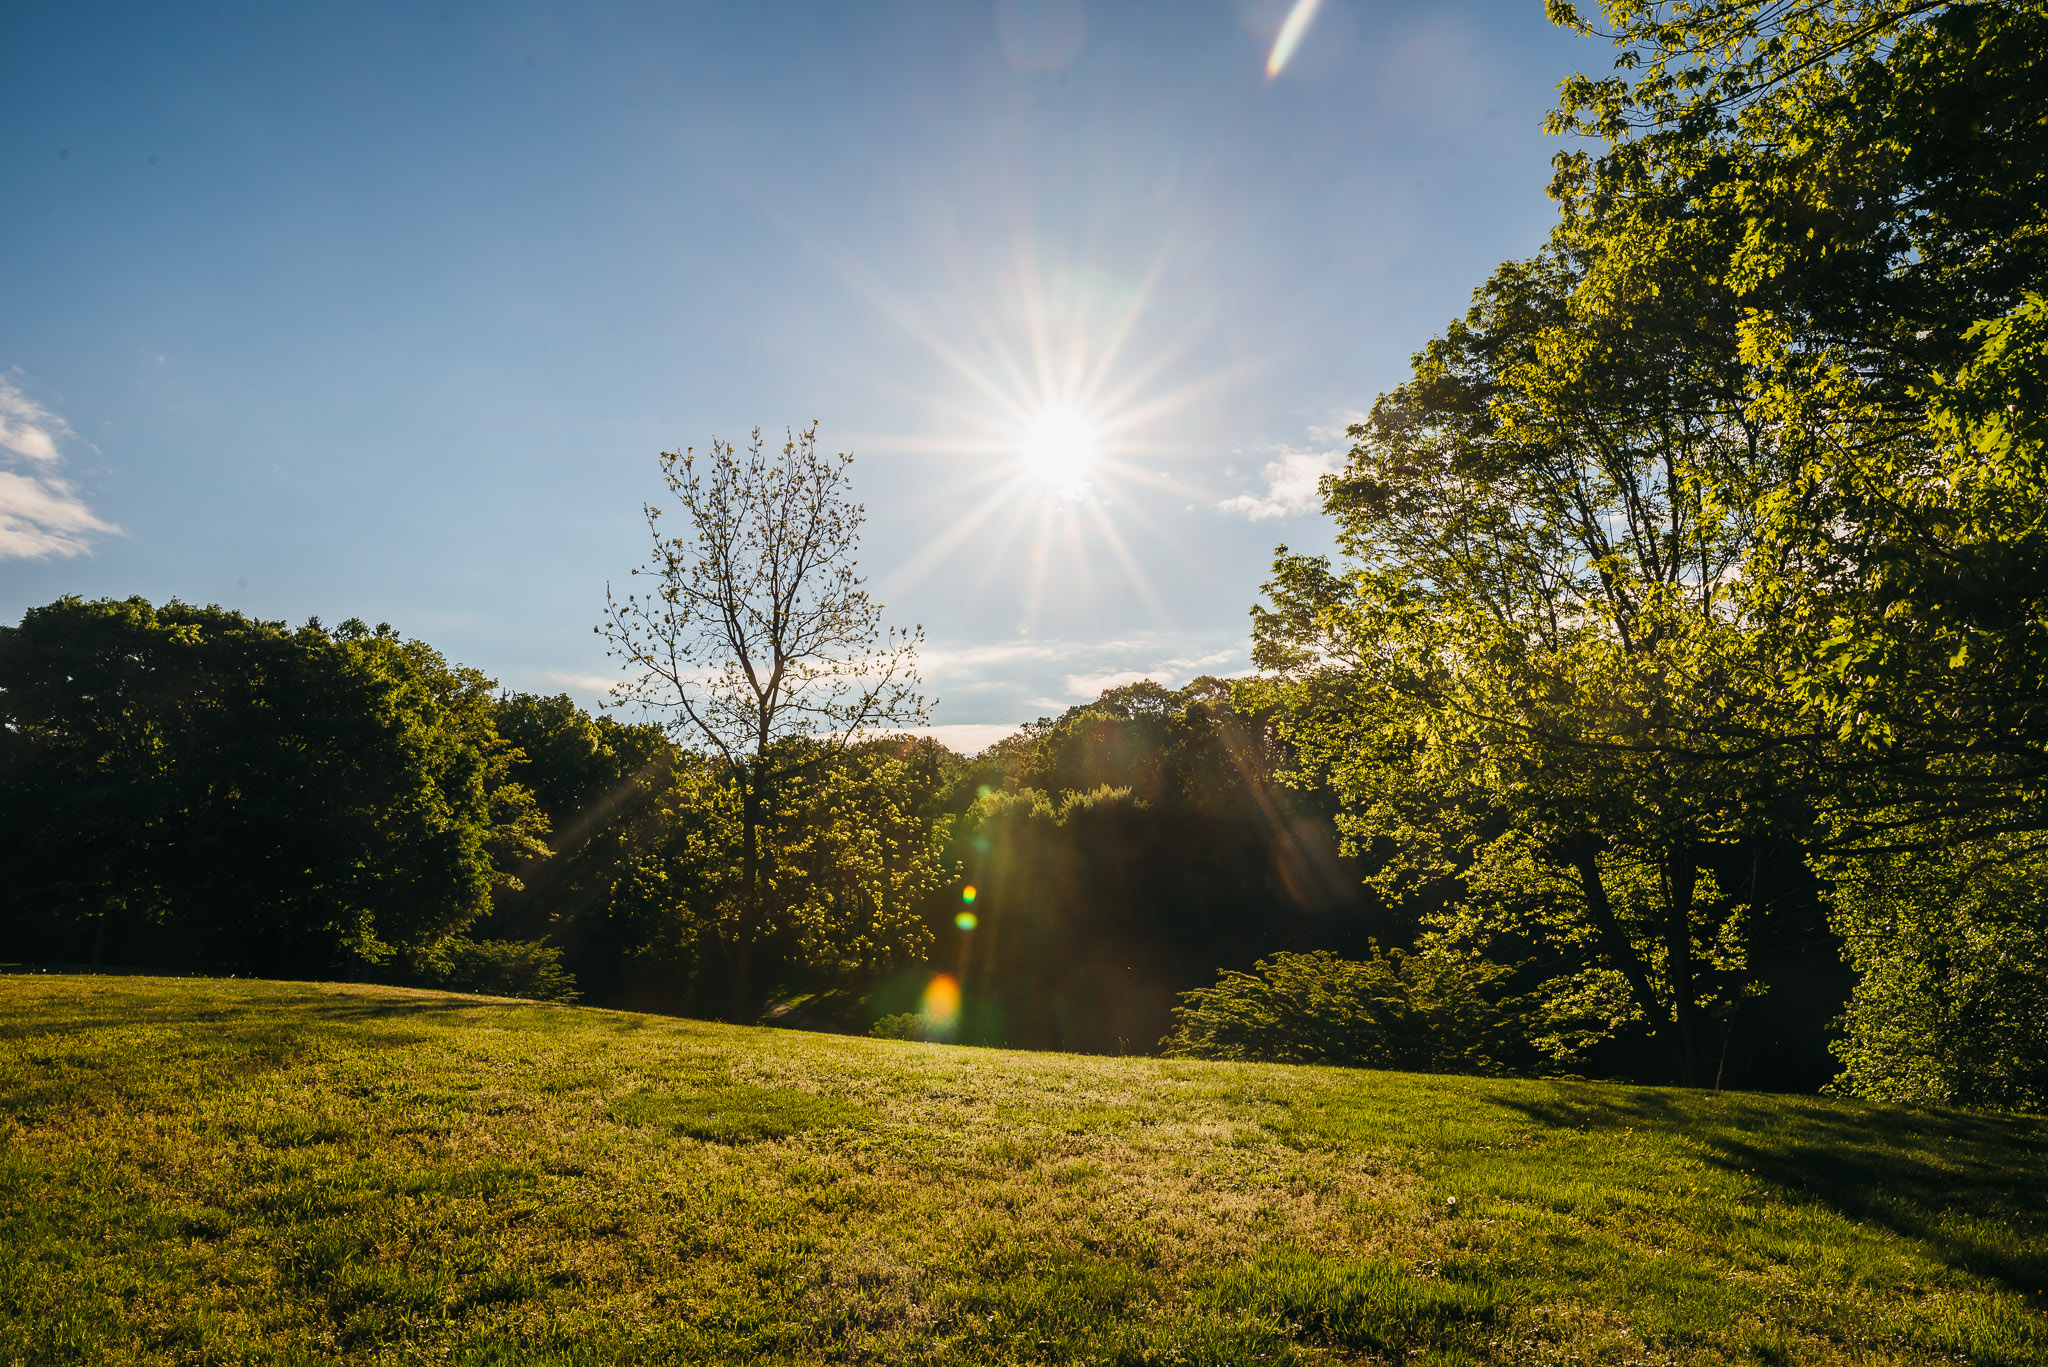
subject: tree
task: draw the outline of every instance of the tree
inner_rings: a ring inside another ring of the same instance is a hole
[[[1560,238],[1597,261],[1579,295],[1582,310],[1625,319],[1680,260],[1690,278],[1737,313],[1746,411],[1780,459],[1780,479],[1751,491],[1760,531],[1741,583],[1778,687],[1807,712],[1814,730],[1847,742],[1827,809],[1835,848],[1879,851],[2048,825],[2048,519],[2048,394],[2041,381],[2048,306],[2048,4],[1967,0],[1609,0],[1600,8],[1620,53],[1615,76],[1567,81],[1552,127],[1604,145],[1557,158]],[[1591,34],[1570,5],[1552,4],[1554,18]]]
[[[1249,972],[1224,972],[1214,985],[1183,992],[1173,1011],[1174,1029],[1162,1043],[1167,1056],[1399,1069],[1408,1071],[1485,1073],[1510,1069],[1529,1053],[1513,1003],[1500,1003],[1498,985],[1510,970],[1435,943],[1416,953],[1381,953],[1376,944],[1364,961],[1345,960],[1327,952],[1271,955]]]
[[[814,424],[769,455],[757,428],[746,451],[715,439],[701,467],[693,449],[660,454],[662,478],[688,526],[678,535],[665,535],[662,507],[643,505],[653,546],[648,561],[633,572],[647,582],[621,599],[608,588],[606,618],[599,630],[629,676],[613,690],[616,704],[641,706],[662,717],[678,742],[714,756],[736,799],[738,887],[716,930],[726,952],[733,1018],[750,1020],[755,1009],[754,947],[794,913],[776,885],[775,817],[791,781],[818,773],[822,760],[872,731],[923,723],[928,705],[918,692],[916,652],[923,630],[883,629],[880,606],[868,594],[855,557],[866,509],[850,499],[850,455],[820,453]]]
[[[1141,1047],[1168,1031],[1174,994],[1214,981],[1218,968],[1246,969],[1275,950],[1333,949],[1364,954],[1372,936],[1405,943],[1413,920],[1378,902],[1339,856],[1323,794],[1292,791],[1272,781],[1280,756],[1267,713],[1237,706],[1230,683],[1203,677],[1176,691],[1146,680],[1107,691],[1095,701],[1039,721],[960,766],[947,798],[949,845],[976,897],[935,907],[933,930],[944,949],[932,965],[958,977],[965,998],[959,1037],[992,1044],[1101,1051]],[[972,914],[965,929],[954,920],[964,909]]]
[[[1660,294],[1621,320],[1579,310],[1576,296],[1594,263],[1562,251],[1500,268],[1463,319],[1416,357],[1411,381],[1377,401],[1325,496],[1352,567],[1339,574],[1323,558],[1282,555],[1255,620],[1256,662],[1298,682],[1289,732],[1306,774],[1347,798],[1343,824],[1354,849],[1385,848],[1388,890],[1450,882],[1462,910],[1447,926],[1478,942],[1535,942],[1560,961],[1549,995],[1611,1020],[1646,1023],[1688,1086],[1716,1079],[1742,1004],[1760,990],[1757,960],[1785,890],[1741,874],[1802,833],[1802,794],[1760,690],[1729,578],[1753,547],[1754,520],[1726,491],[1768,480],[1773,455],[1746,414],[1731,325],[1672,268]]]
[[[419,955],[481,914],[499,868],[535,849],[544,823],[506,769],[511,753],[491,729],[490,681],[391,631],[352,622],[330,633],[314,622],[293,630],[216,607],[70,598],[31,610],[17,627],[0,630],[0,734],[6,737],[0,795],[11,940],[33,935],[47,954],[66,951],[85,927],[93,959],[169,962],[297,975],[361,972],[392,956]]]

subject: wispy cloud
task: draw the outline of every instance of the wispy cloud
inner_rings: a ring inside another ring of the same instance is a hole
[[[92,536],[118,534],[119,528],[95,515],[70,481],[57,473],[64,461],[59,442],[76,436],[64,419],[37,402],[4,376],[0,376],[0,461],[0,560],[87,554]]]
[[[1240,513],[1254,521],[1313,513],[1321,508],[1320,483],[1323,477],[1341,471],[1349,450],[1344,430],[1357,415],[1347,415],[1347,421],[1341,425],[1310,429],[1312,447],[1279,447],[1263,466],[1261,474],[1265,487],[1262,493],[1248,493],[1224,500],[1217,505],[1220,511]]]
[[[563,688],[594,694],[606,694],[619,680],[619,676],[590,674],[562,671],[548,671],[542,676],[545,682]]]

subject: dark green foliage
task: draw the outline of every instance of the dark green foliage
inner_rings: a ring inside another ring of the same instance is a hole
[[[613,1004],[709,1015],[730,1014],[733,992],[724,970],[740,895],[736,793],[720,759],[680,749],[657,728],[589,717],[567,699],[514,694],[499,702],[499,726],[518,750],[511,773],[533,789],[552,826],[552,854],[519,867],[519,886],[501,891],[484,926],[494,935],[544,938],[563,949],[565,963],[591,998]],[[877,976],[917,956],[929,942],[920,904],[937,875],[937,798],[960,760],[934,743],[903,738],[831,747],[786,740],[771,757],[786,777],[764,800],[761,828],[776,855],[775,877],[758,900],[750,955],[762,990],[781,996],[856,993]]]
[[[475,940],[456,935],[436,944],[424,957],[417,976],[424,985],[471,993],[567,1003],[579,999],[575,978],[563,970],[561,949],[529,941]]]
[[[498,702],[498,727],[517,749],[511,774],[534,793],[551,826],[548,854],[517,866],[519,886],[500,889],[483,929],[509,939],[541,938],[559,946],[583,991],[594,1000],[661,1010],[691,1005],[699,953],[695,923],[682,910],[715,894],[719,869],[703,856],[701,836],[705,823],[721,819],[716,805],[703,801],[700,767],[675,749],[657,727],[588,716],[567,697],[510,694]]]
[[[1416,952],[1375,952],[1362,961],[1345,960],[1326,952],[1274,955],[1259,962],[1251,973],[1225,972],[1213,986],[1183,993],[1174,1011],[1174,1030],[1161,1044],[1169,1056],[1384,1068],[1433,1072],[1496,1072],[1531,1055],[1518,1014],[1522,1004],[1500,1002],[1500,984],[1510,970],[1430,944]]]
[[[351,622],[338,631],[261,622],[222,609],[67,598],[29,612],[18,627],[0,629],[0,823],[9,831],[0,876],[9,889],[3,931],[20,953],[307,974],[345,973],[430,946],[483,911],[493,878],[493,852],[531,842],[532,824],[522,792],[501,781],[502,750],[489,726],[488,679],[448,665],[426,646]]]
[[[875,1038],[905,1040],[927,1039],[930,1033],[929,1024],[923,1015],[913,1012],[901,1012],[880,1017],[869,1027],[868,1036]]]

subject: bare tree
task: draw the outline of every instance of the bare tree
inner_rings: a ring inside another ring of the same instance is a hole
[[[662,476],[688,525],[679,535],[665,535],[662,507],[643,505],[654,549],[634,574],[651,582],[619,599],[608,584],[603,636],[629,676],[611,690],[615,705],[638,705],[661,715],[679,743],[711,754],[738,790],[740,903],[723,928],[736,1019],[753,1013],[752,950],[766,929],[766,883],[773,852],[764,848],[779,785],[867,733],[924,723],[930,703],[920,694],[916,652],[924,631],[882,627],[882,606],[868,594],[855,557],[866,508],[850,498],[850,455],[819,452],[815,422],[771,455],[756,428],[744,452],[715,437],[701,465],[693,449],[660,453]]]

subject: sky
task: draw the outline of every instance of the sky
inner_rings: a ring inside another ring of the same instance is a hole
[[[615,673],[594,630],[606,593],[646,557],[659,451],[818,424],[821,445],[854,453],[854,490],[867,509],[861,564],[891,623],[921,625],[936,734],[962,750],[1140,677],[1176,685],[1248,670],[1248,616],[1277,545],[1322,552],[1332,543],[1313,491],[1355,421],[1498,263],[1539,249],[1554,218],[1543,116],[1568,75],[1607,69],[1609,49],[1549,27],[1541,0],[971,0],[838,3],[105,5],[8,6],[0,149],[0,621],[66,594],[215,603],[267,619],[387,622],[519,691],[566,692],[594,708]]]

